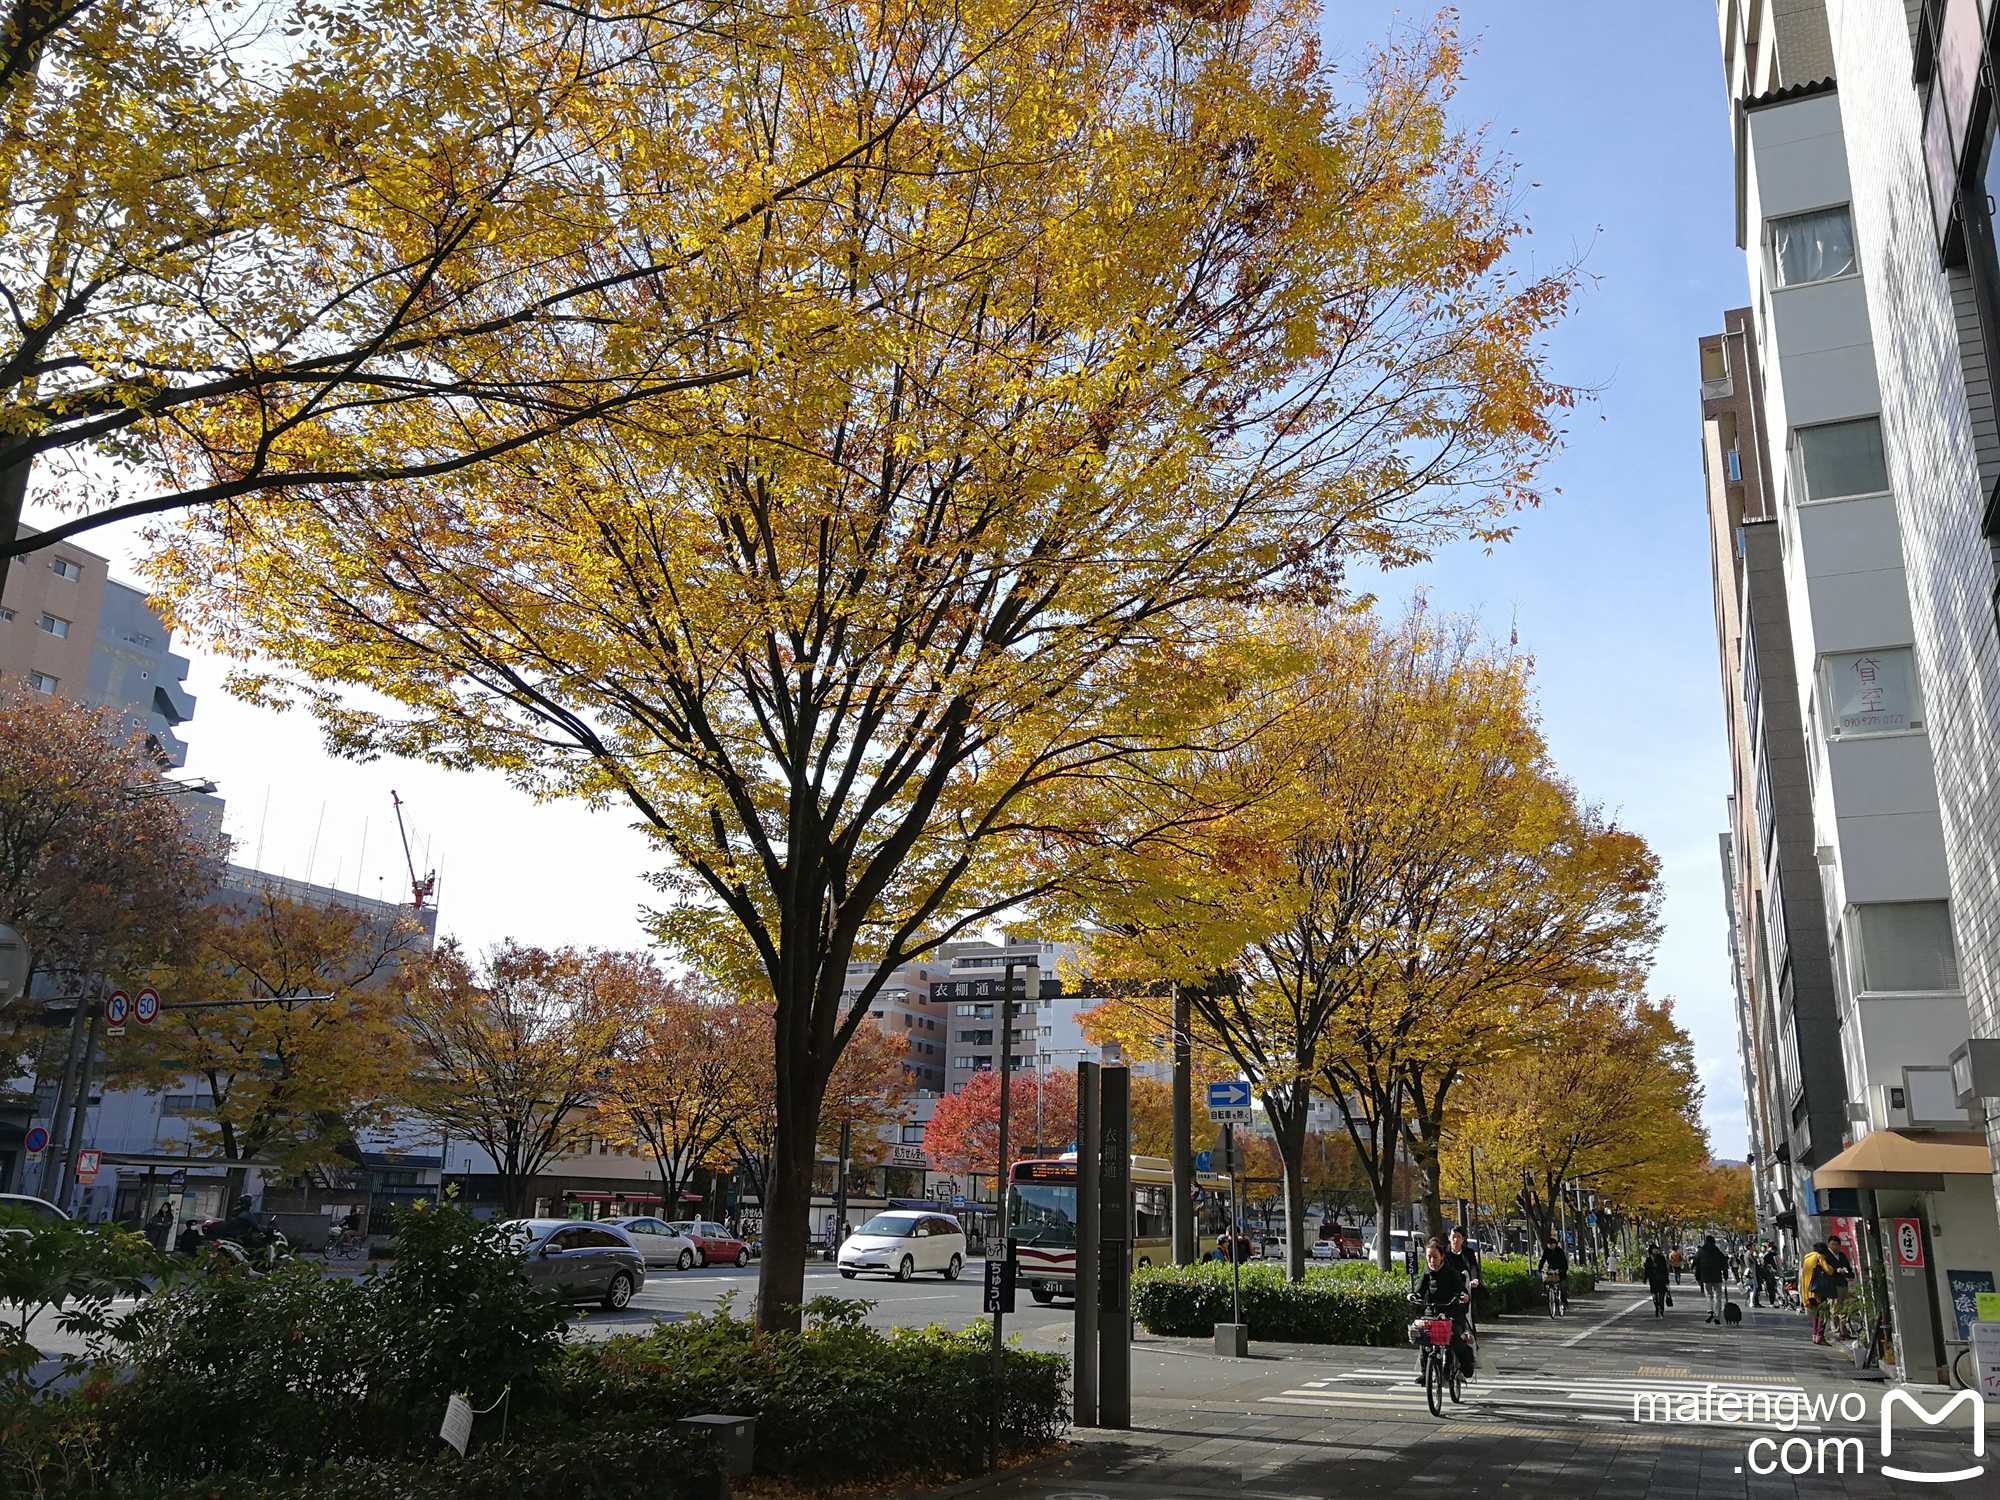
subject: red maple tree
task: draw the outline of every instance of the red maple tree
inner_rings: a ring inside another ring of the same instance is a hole
[[[995,1171],[998,1154],[999,1073],[989,1069],[976,1073],[957,1093],[940,1098],[926,1129],[924,1146],[935,1167],[952,1171]],[[1025,1070],[1014,1073],[1011,1092],[1010,1154],[1017,1159],[1057,1155],[1069,1149],[1075,1138],[1077,1083],[1075,1072],[1052,1068],[1044,1072]]]

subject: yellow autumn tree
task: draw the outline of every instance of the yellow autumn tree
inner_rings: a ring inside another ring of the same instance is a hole
[[[474,1142],[493,1162],[509,1217],[530,1213],[533,1180],[552,1162],[584,1151],[591,1139],[605,1133],[596,1111],[620,1045],[652,1003],[652,963],[642,955],[568,948],[549,950],[507,941],[472,960],[450,942],[408,973],[399,1025],[413,1054],[402,1110],[457,1140]]]
[[[835,158],[814,191],[705,243],[699,278],[668,285],[674,317],[758,358],[751,374],[624,408],[617,424],[551,438],[445,485],[330,486],[285,504],[252,499],[198,516],[155,573],[183,618],[259,664],[236,690],[312,704],[340,750],[496,766],[539,795],[627,801],[670,861],[658,934],[710,973],[761,970],[773,1002],[777,1122],[757,1308],[764,1327],[797,1326],[814,1150],[827,1080],[890,974],[1062,879],[1091,830],[1062,822],[1063,790],[1196,735],[1222,687],[1187,668],[1244,598],[1321,590],[1348,554],[1404,563],[1449,537],[1500,535],[1552,443],[1567,394],[1543,370],[1539,336],[1564,309],[1569,277],[1516,277],[1506,252],[1520,230],[1504,167],[1449,123],[1457,41],[1427,30],[1343,76],[1322,59],[1308,8],[998,6],[916,0],[866,20],[816,12],[810,40],[683,81],[720,176],[735,162]],[[907,129],[853,154],[908,105],[910,78],[937,79]]]
[[[1461,1197],[1470,1193],[1467,1150],[1480,1147],[1486,1179],[1481,1191],[1493,1199],[1518,1202],[1540,1240],[1552,1231],[1563,1184],[1579,1184],[1616,1201],[1627,1215],[1662,1224],[1692,1179],[1706,1173],[1706,1139],[1699,1115],[1702,1092],[1689,1037],[1673,1020],[1670,1006],[1631,992],[1567,996],[1538,1016],[1534,1028],[1506,1055],[1465,1073],[1445,1139],[1446,1182]]]
[[[936,268],[922,248],[844,238],[828,224],[830,185],[866,196],[908,168],[950,109],[985,89],[985,58],[1021,29],[1049,30],[1044,0],[1004,0],[864,18],[842,6],[548,6],[532,0],[353,0],[334,7],[298,0],[222,10],[201,0],[14,0],[0,25],[1,286],[11,310],[0,343],[0,559],[115,520],[275,493],[439,477],[712,382],[742,381],[867,313],[877,294],[789,265],[780,241],[825,232],[829,257],[855,249],[863,278],[922,297]],[[844,113],[815,89],[858,52],[883,71],[873,98]],[[16,536],[32,468],[40,497],[67,514],[35,535]],[[781,83],[810,97],[809,119],[765,114]]]
[[[621,1030],[613,1044],[614,1055],[596,1100],[597,1129],[610,1142],[647,1152],[658,1169],[667,1214],[679,1215],[681,1196],[697,1170],[727,1165],[727,1144],[744,1088],[743,1069],[758,1065],[757,1036],[739,1007],[694,993],[666,977],[649,958],[633,956],[650,1003]]]
[[[421,962],[428,941],[414,922],[335,905],[315,907],[267,890],[241,903],[211,908],[195,923],[184,961],[147,975],[164,1000],[158,1020],[106,1048],[112,1078],[165,1092],[194,1081],[187,1134],[192,1154],[231,1163],[269,1163],[292,1173],[360,1165],[356,1133],[390,1119],[401,1105],[411,1062],[398,994],[406,966]],[[240,1190],[245,1167],[231,1167],[230,1195]]]

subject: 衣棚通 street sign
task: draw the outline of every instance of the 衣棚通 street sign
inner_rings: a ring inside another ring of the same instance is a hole
[[[1251,1101],[1251,1087],[1247,1081],[1238,1079],[1207,1083],[1207,1104],[1211,1111],[1220,1108],[1249,1108]]]
[[[114,1037],[124,1035],[126,1021],[130,1011],[130,999],[124,991],[114,991],[105,999],[104,1014],[107,1034]]]
[[[149,1025],[156,1020],[160,1007],[160,998],[155,990],[148,988],[142,990],[134,997],[132,1011],[133,1016],[140,1024]]]

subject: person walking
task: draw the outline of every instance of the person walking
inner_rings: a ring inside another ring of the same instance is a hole
[[[1760,1297],[1768,1297],[1768,1306],[1777,1307],[1780,1301],[1779,1290],[1780,1268],[1776,1249],[1767,1243],[1763,1248],[1763,1254],[1754,1264],[1755,1279],[1752,1302],[1754,1306],[1759,1305]]]
[[[1694,1258],[1694,1274],[1708,1304],[1707,1322],[1711,1324],[1724,1323],[1725,1287],[1728,1267],[1727,1260],[1714,1235],[1710,1234],[1705,1237]]]
[[[1824,1240],[1815,1242],[1814,1249],[1805,1257],[1800,1269],[1799,1286],[1802,1302],[1812,1316],[1812,1342],[1824,1344],[1825,1340],[1826,1309],[1837,1294],[1838,1285],[1837,1276],[1827,1244]]]
[[[1448,1243],[1444,1251],[1446,1259],[1459,1270],[1466,1284],[1467,1294],[1466,1314],[1468,1325],[1476,1331],[1474,1300],[1481,1286],[1481,1263],[1477,1251],[1471,1247],[1463,1227],[1455,1224],[1449,1232]]]
[[[175,1221],[174,1208],[164,1201],[145,1225],[144,1232],[146,1237],[157,1250],[164,1250],[172,1234]]]
[[[1684,1259],[1680,1249],[1678,1246],[1671,1248],[1668,1259],[1675,1285],[1681,1284]]]
[[[1667,1260],[1656,1244],[1649,1244],[1646,1256],[1642,1266],[1642,1278],[1652,1294],[1656,1319],[1664,1319],[1669,1292],[1670,1267]]]

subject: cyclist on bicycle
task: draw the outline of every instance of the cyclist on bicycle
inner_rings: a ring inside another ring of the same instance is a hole
[[[1465,1281],[1467,1294],[1467,1322],[1476,1335],[1476,1322],[1473,1311],[1473,1301],[1481,1286],[1481,1267],[1479,1255],[1470,1245],[1463,1227],[1455,1224],[1450,1230],[1445,1255],[1446,1262],[1458,1269]]]
[[[1569,1257],[1555,1236],[1551,1234],[1544,1247],[1536,1269],[1542,1273],[1553,1272],[1559,1289],[1559,1302],[1563,1310],[1567,1312],[1567,1274],[1569,1267]],[[1549,1279],[1545,1273],[1544,1280]]]
[[[1426,1271],[1411,1294],[1432,1316],[1449,1318],[1453,1325],[1452,1346],[1458,1350],[1462,1370],[1468,1376],[1473,1373],[1474,1355],[1467,1316],[1469,1294],[1464,1272],[1447,1257],[1441,1244],[1433,1237],[1426,1248]]]

